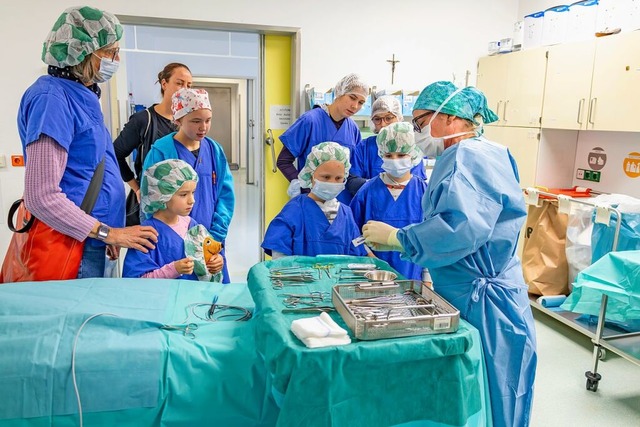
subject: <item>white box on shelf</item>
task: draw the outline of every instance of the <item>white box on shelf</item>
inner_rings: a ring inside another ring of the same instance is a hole
[[[501,39],[499,47],[499,53],[508,53],[512,51],[513,49],[513,39],[511,38],[503,38],[505,39]]]
[[[584,0],[571,4],[569,7],[569,14],[565,41],[570,42],[581,41],[591,39],[595,37],[598,8],[598,4],[599,0]]]
[[[544,17],[544,11],[540,11],[526,16],[524,18],[524,31],[522,45],[523,49],[535,48],[536,47],[541,46],[542,40]]]
[[[522,49],[523,40],[524,36],[524,21],[518,21],[514,23],[513,42],[513,51],[517,51]]]
[[[628,30],[628,21],[629,17],[627,15],[630,9],[631,4],[636,2],[631,2],[628,0],[600,0],[598,7],[596,27],[596,32],[602,32],[619,28],[623,30]]]
[[[569,18],[569,6],[565,5],[559,5],[545,10],[544,17],[542,44],[544,46],[557,44],[565,42],[568,22]]]

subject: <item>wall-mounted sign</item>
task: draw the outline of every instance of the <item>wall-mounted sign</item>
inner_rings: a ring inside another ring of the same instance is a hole
[[[291,105],[272,105],[270,108],[270,123],[269,125],[271,129],[286,129],[290,126],[291,122]]]
[[[590,152],[588,156],[588,163],[590,167],[594,170],[598,171],[602,169],[606,164],[607,156],[604,150],[600,147],[594,147]]]
[[[630,152],[624,160],[623,163],[623,168],[624,172],[628,177],[632,178],[636,178],[640,177],[640,153],[636,152]]]

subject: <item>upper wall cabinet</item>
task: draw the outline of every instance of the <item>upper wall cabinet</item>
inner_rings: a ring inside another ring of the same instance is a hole
[[[640,131],[640,123],[637,119],[637,113],[640,109],[640,30],[602,38],[593,41],[550,46],[545,89],[542,124],[543,128],[613,131]]]
[[[637,117],[640,110],[640,31],[636,31],[607,37],[597,40],[596,55],[593,70],[593,79],[591,87],[590,116],[587,121],[589,130],[624,131],[640,132],[640,122]]]
[[[512,127],[539,127],[541,119],[546,67],[547,63],[546,48],[539,48],[495,56],[484,57],[479,60],[478,66],[477,87],[485,93],[489,103],[489,107],[499,116],[499,121],[493,124]]]
[[[565,129],[577,130],[586,129],[587,124],[595,49],[595,40],[587,42],[555,45],[549,48],[542,121],[542,128]]]

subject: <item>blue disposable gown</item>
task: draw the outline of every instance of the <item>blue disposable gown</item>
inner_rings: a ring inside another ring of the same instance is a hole
[[[465,140],[446,149],[436,164],[423,203],[424,221],[399,230],[398,237],[408,258],[429,269],[437,292],[459,309],[462,317],[480,330],[487,367],[494,426],[528,426],[533,396],[533,387],[537,361],[534,325],[519,258],[515,254],[517,241],[526,213],[515,161],[505,147],[489,141],[482,137]]]
[[[355,247],[351,241],[361,234],[355,223],[350,209],[341,203],[336,217],[331,224],[316,202],[306,194],[302,194],[290,200],[268,226],[262,246],[268,255],[272,255],[272,251],[277,251],[286,255],[316,256],[325,254],[365,256],[366,252],[362,246]]]
[[[378,153],[378,147],[376,141],[377,134],[365,139],[359,144],[355,148],[351,154],[351,168],[349,174],[367,179],[371,179],[377,176],[384,171],[382,167],[383,162]],[[425,168],[422,162],[411,170],[412,175],[426,180]]]
[[[138,250],[130,249],[126,253],[123,269],[123,277],[127,277],[138,278],[149,272],[156,270],[168,264],[186,257],[184,243],[184,238],[180,236],[170,227],[163,222],[154,218],[143,221],[142,225],[148,225],[154,227],[158,233],[158,241],[155,249],[151,249],[146,254]],[[192,280],[199,280],[195,274],[181,275],[177,279]],[[198,224],[191,218],[189,228]]]
[[[361,141],[361,135],[356,123],[350,118],[346,118],[338,130],[336,126],[328,114],[321,108],[314,108],[301,116],[279,137],[283,144],[296,158],[298,172],[304,167],[307,157],[310,152],[312,147],[322,142],[332,141],[348,148],[352,151]],[[351,199],[350,193],[345,189],[338,197],[338,200],[348,205]]]
[[[234,210],[235,199],[233,185],[233,179],[224,152],[218,143],[206,137],[201,141],[199,154],[197,159],[186,147],[174,139],[175,132],[155,141],[144,162],[143,171],[159,161],[167,159],[180,159],[191,165],[198,174],[199,178],[195,193],[195,202],[190,216],[208,229],[215,241],[223,242],[227,235],[228,229]],[[229,283],[229,278],[226,258],[223,250],[220,254],[225,258],[223,272],[223,283]]]
[[[369,220],[381,221],[398,228],[408,225],[421,222],[423,217],[421,201],[426,191],[427,185],[423,179],[413,176],[405,188],[395,201],[379,175],[363,185],[354,197],[350,205],[356,223],[359,229]],[[381,251],[373,251],[377,257],[387,262],[395,269],[408,279],[421,280],[422,267],[412,262],[401,259],[399,252]]]
[[[62,192],[76,205],[80,206],[96,168],[104,156],[105,162],[104,176],[97,200],[91,214],[97,220],[115,228],[124,227],[125,195],[110,134],[105,126],[99,99],[96,94],[80,83],[47,75],[39,78],[25,93],[21,101],[18,116],[18,128],[25,155],[27,145],[39,139],[42,134],[49,136],[68,153],[67,162],[60,184]],[[104,242],[90,238],[86,241],[93,246],[105,246]]]

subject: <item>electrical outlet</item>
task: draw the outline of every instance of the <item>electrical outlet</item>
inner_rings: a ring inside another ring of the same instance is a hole
[[[12,166],[17,167],[25,167],[24,158],[22,155],[12,155],[11,158],[11,162]]]
[[[582,169],[578,169],[577,171],[576,178],[579,179],[594,182],[600,182],[601,175],[601,171],[597,171]]]

